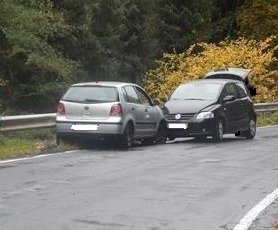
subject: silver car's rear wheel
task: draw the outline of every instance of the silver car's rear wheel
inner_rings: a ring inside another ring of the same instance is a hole
[[[134,137],[134,131],[133,127],[129,122],[126,127],[122,136],[121,135],[120,146],[122,148],[127,149],[132,146]]]

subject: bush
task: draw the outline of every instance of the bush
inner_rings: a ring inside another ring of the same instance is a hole
[[[147,91],[155,98],[161,101],[168,95],[182,82],[194,79],[202,78],[205,73],[215,68],[234,67],[238,67],[251,69],[251,80],[257,89],[257,96],[254,98],[255,102],[266,102],[277,101],[278,97],[278,89],[276,85],[278,80],[278,74],[277,67],[275,70],[275,64],[277,61],[273,55],[278,46],[274,47],[272,43],[274,36],[263,41],[248,40],[244,38],[231,41],[227,40],[217,44],[199,43],[192,46],[184,52],[179,54],[175,52],[171,53],[165,53],[162,58],[163,59],[157,61],[157,68],[149,71],[143,80],[143,84]]]

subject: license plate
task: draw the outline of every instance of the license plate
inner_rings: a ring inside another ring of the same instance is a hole
[[[188,125],[185,123],[169,123],[168,126],[169,129],[187,129]]]
[[[75,124],[77,125],[72,125],[71,128],[72,130],[81,131],[94,131],[98,130],[98,127],[100,126],[93,124]]]

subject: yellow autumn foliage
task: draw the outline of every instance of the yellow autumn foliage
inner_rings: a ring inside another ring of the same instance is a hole
[[[246,68],[251,69],[250,81],[257,89],[257,94],[254,98],[255,102],[267,102],[278,101],[278,81],[277,58],[276,60],[273,54],[278,47],[269,46],[275,37],[272,37],[262,41],[248,40],[244,38],[231,41],[224,41],[218,44],[200,43],[191,46],[189,49],[182,53],[165,53],[161,59],[157,61],[157,68],[149,71],[143,79],[143,85],[148,92],[155,98],[161,101],[166,97],[170,95],[173,90],[182,82],[200,78],[207,72],[217,68],[234,67]],[[276,69],[272,66],[276,65]]]

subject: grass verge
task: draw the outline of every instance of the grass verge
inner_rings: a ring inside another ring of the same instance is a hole
[[[56,143],[55,132],[54,128],[45,128],[47,129],[27,130],[17,131],[5,133],[6,134],[1,134],[0,139],[0,160],[10,159],[14,158],[23,157],[47,153],[53,153],[63,151],[71,150],[76,148],[76,146],[72,146],[64,143],[58,146]]]

